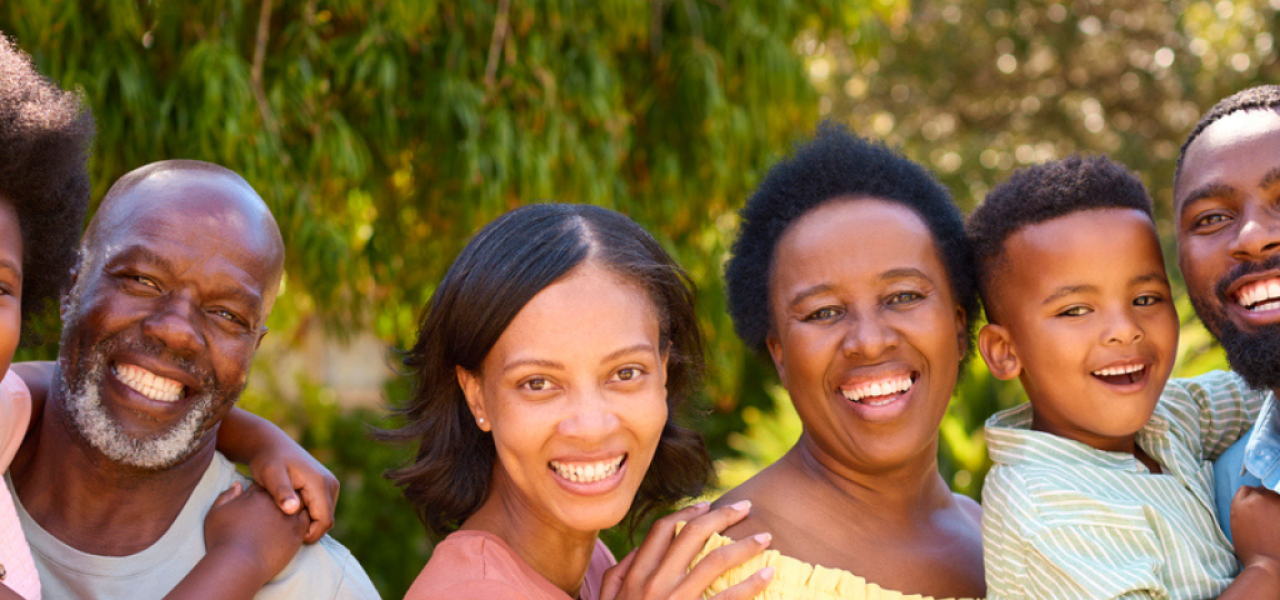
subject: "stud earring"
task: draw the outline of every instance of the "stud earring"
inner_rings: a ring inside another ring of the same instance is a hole
[[[485,421],[486,420],[482,417],[478,417],[480,418],[477,418],[477,422],[479,425],[483,425]]]

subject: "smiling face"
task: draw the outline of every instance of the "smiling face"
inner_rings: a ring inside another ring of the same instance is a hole
[[[490,495],[528,517],[562,530],[594,532],[617,525],[626,515],[655,453],[666,418],[666,356],[660,341],[658,314],[643,289],[588,261],[535,295],[519,312],[484,359],[479,374],[459,369],[459,380],[480,428],[493,434],[497,455]]]
[[[1280,388],[1280,370],[1274,357],[1280,355],[1280,113],[1272,109],[1243,110],[1227,115],[1203,130],[1186,150],[1181,173],[1175,184],[1175,205],[1180,264],[1195,310],[1209,330],[1221,341],[1233,368],[1255,387]]]
[[[988,310],[993,322],[980,333],[980,349],[992,372],[1004,380],[1019,376],[1035,410],[1033,427],[1104,450],[1133,451],[1133,436],[1149,419],[1173,365],[1178,339],[1178,323],[1154,225],[1144,212],[1131,209],[1086,210],[1026,227],[1011,235],[1005,243],[1001,276]]]
[[[245,386],[250,361],[262,334],[280,272],[281,249],[273,221],[247,184],[226,174],[175,169],[152,176],[106,202],[90,228],[91,243],[73,289],[63,305],[64,328],[59,359],[65,417],[80,440],[118,464],[145,469],[163,469],[176,465],[212,439],[213,427],[227,414]]]
[[[18,216],[12,205],[0,196],[0,378],[6,373],[18,345],[22,322],[21,306],[22,292],[23,243]]]
[[[937,431],[954,388],[965,346],[965,313],[953,298],[946,271],[927,226],[916,213],[901,204],[869,198],[844,198],[828,201],[792,223],[778,242],[771,271],[770,302],[773,323],[767,346],[804,426],[804,442],[845,468],[870,473],[936,455]]]

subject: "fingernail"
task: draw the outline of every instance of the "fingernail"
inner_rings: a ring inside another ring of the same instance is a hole
[[[773,577],[775,573],[774,567],[766,567],[760,570],[758,573],[761,578],[766,581],[770,581]]]
[[[704,510],[709,509],[710,503],[706,501],[702,501],[695,504],[694,507],[699,510]]]
[[[771,533],[763,533],[757,534],[751,537],[757,542],[763,545],[768,544],[771,540]]]
[[[744,511],[748,510],[751,506],[751,502],[748,500],[742,500],[731,505],[731,508],[737,511]]]
[[[289,498],[284,501],[282,505],[282,509],[288,514],[292,514],[298,510],[299,506],[299,502],[297,498]]]

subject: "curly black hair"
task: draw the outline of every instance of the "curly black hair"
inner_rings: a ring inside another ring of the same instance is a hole
[[[1138,209],[1154,219],[1152,201],[1143,183],[1132,171],[1104,156],[1074,156],[1019,170],[1007,180],[994,188],[968,218],[967,229],[973,244],[979,284],[979,291],[990,318],[993,295],[998,293],[999,278],[1005,259],[1005,244],[1009,237],[1026,227],[1083,211],[1099,209]]]
[[[699,434],[676,424],[680,406],[693,395],[704,370],[703,344],[695,312],[695,289],[689,277],[645,230],[629,218],[611,210],[589,205],[540,204],[516,208],[479,230],[450,267],[422,315],[418,338],[402,359],[413,380],[412,400],[395,411],[406,421],[400,429],[376,433],[381,440],[418,443],[415,461],[385,475],[397,484],[432,532],[442,537],[479,509],[487,494],[496,457],[494,438],[477,427],[457,378],[456,367],[478,372],[487,354],[522,308],[538,293],[587,261],[602,266],[646,291],[660,316],[660,340],[668,351],[667,386],[668,416],[655,454],[628,515],[633,526],[649,511],[701,493],[713,476],[713,465]]]
[[[1280,108],[1280,85],[1263,85],[1241,91],[1220,101],[1203,116],[1181,146],[1176,166],[1174,181],[1178,180],[1182,170],[1184,157],[1189,146],[1203,131],[1219,119],[1233,113],[1244,110]]]
[[[23,243],[23,272],[21,309],[26,323],[59,295],[70,281],[71,271],[77,258],[77,240],[88,205],[90,189],[88,163],[95,124],[89,110],[78,93],[64,91],[36,71],[30,58],[5,36],[0,35],[0,149],[0,199],[11,204],[17,215]]]
[[[762,356],[768,356],[766,342],[771,329],[769,294],[770,275],[777,243],[789,226],[808,212],[835,198],[859,196],[872,197],[902,204],[920,216],[929,229],[947,272],[954,297],[965,311],[970,345],[978,308],[978,302],[970,245],[964,229],[962,214],[946,189],[927,170],[881,143],[861,138],[844,125],[827,120],[820,124],[813,139],[798,143],[791,155],[773,166],[739,213],[741,223],[725,272],[729,309],[737,334],[747,345]]]

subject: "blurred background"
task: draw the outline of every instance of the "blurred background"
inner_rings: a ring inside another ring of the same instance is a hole
[[[241,406],[275,420],[331,467],[344,483],[334,535],[359,558],[385,597],[400,597],[430,555],[431,543],[408,504],[380,475],[410,452],[369,441],[370,427],[387,427],[385,405],[402,401],[408,388],[395,374],[396,355],[414,336],[417,315],[457,251],[477,228],[513,206],[544,200],[601,204],[627,213],[650,230],[694,276],[712,371],[691,416],[720,462],[724,488],[744,479],[788,449],[800,428],[771,367],[744,349],[731,330],[720,275],[736,226],[735,213],[767,168],[825,117],[847,122],[864,135],[885,140],[936,173],[967,211],[1016,168],[1080,152],[1107,153],[1138,172],[1153,192],[1167,251],[1172,251],[1170,212],[1172,174],[1179,146],[1201,114],[1221,98],[1249,86],[1280,81],[1275,49],[1280,1],[1037,0],[523,0],[148,0],[0,1],[0,25],[57,83],[82,90],[99,124],[92,165],[95,205],[114,179],[143,163],[171,157],[219,162],[243,174],[273,207],[289,249],[286,283]],[[940,466],[955,490],[978,497],[987,463],[980,424],[993,411],[1022,401],[1020,388],[995,381],[977,359],[962,382],[941,430]],[[1178,280],[1179,307],[1184,323],[1178,375],[1226,365],[1190,309]],[[632,544],[624,530],[605,536],[620,557]],[[52,358],[48,344],[22,350],[21,358]]]

